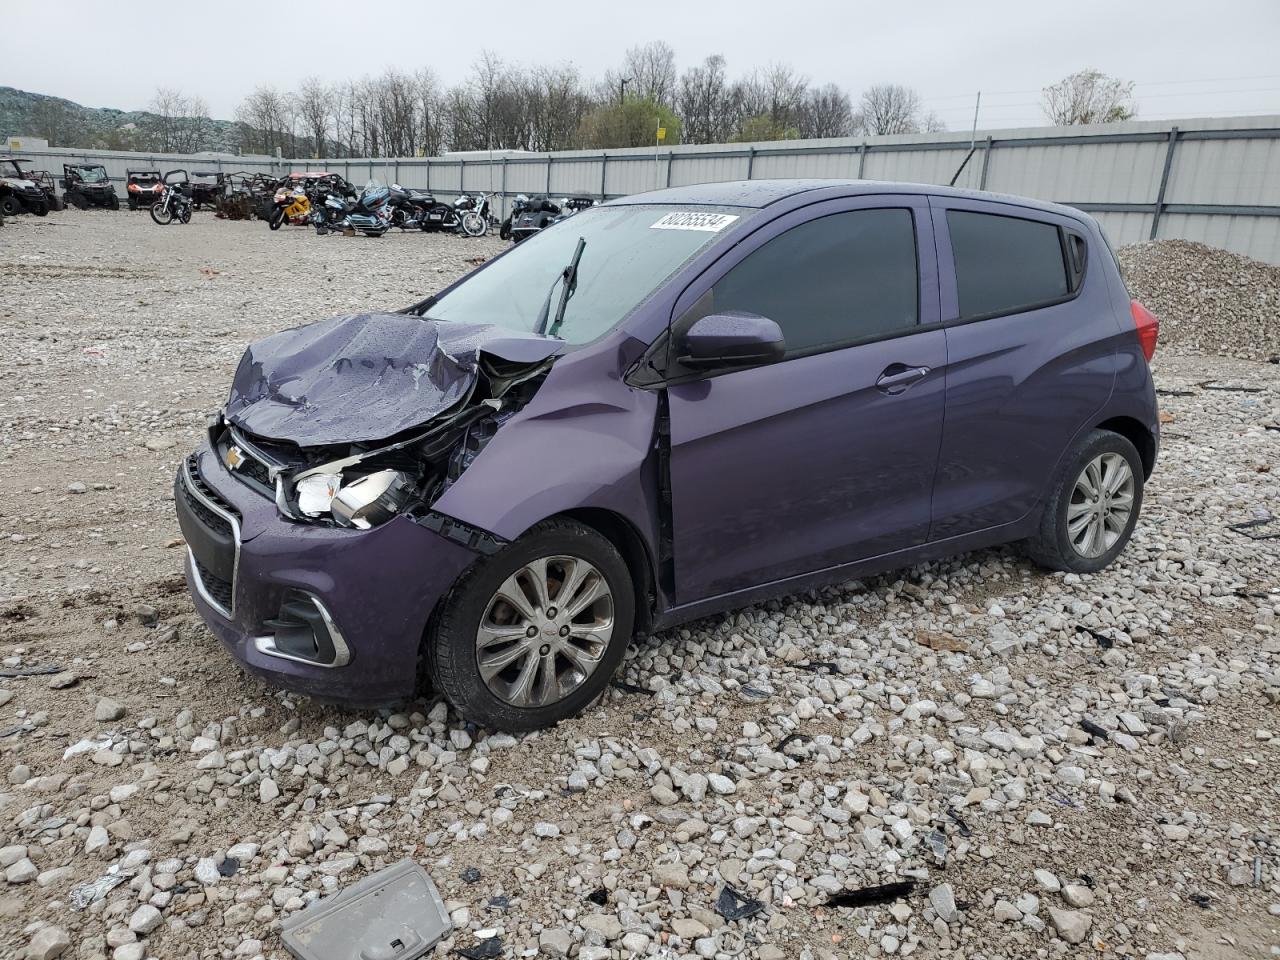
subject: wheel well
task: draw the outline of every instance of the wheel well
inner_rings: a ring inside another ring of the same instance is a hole
[[[1105,430],[1119,434],[1129,440],[1137,450],[1141,458],[1144,472],[1144,478],[1149,478],[1153,470],[1156,456],[1156,442],[1150,431],[1139,421],[1130,417],[1117,417],[1105,421],[1097,425],[1097,429]]]
[[[652,624],[656,603],[653,587],[652,565],[648,550],[642,537],[630,522],[620,515],[601,508],[581,508],[567,511],[560,515],[570,518],[591,528],[609,540],[622,556],[631,574],[636,600],[636,632],[647,632]]]

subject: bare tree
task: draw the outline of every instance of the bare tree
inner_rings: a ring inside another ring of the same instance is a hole
[[[630,78],[631,83],[630,90],[635,96],[663,104],[673,104],[676,95],[677,77],[674,50],[665,42],[657,40],[643,45],[629,48],[624,57],[622,75]]]
[[[274,154],[278,149],[283,153],[287,147],[292,145],[289,133],[290,117],[288,98],[273,87],[260,85],[241,102],[236,113],[241,140],[242,149],[248,152]]]
[[[315,157],[325,157],[328,152],[329,130],[334,111],[334,91],[313,75],[303,80],[294,98],[295,109],[307,134],[310,148]]]
[[[865,131],[868,135],[884,135],[916,133],[925,129],[926,118],[922,115],[922,106],[919,95],[913,89],[897,84],[880,84],[868,88],[860,98],[860,113]]]
[[[1047,119],[1053,125],[1072,125],[1117,122],[1133,118],[1137,113],[1133,97],[1133,83],[1108,76],[1095,69],[1086,69],[1071,75],[1043,90],[1042,108]]]
[[[727,141],[732,132],[736,112],[732,93],[726,80],[725,61],[723,56],[717,54],[706,57],[702,65],[688,68],[680,78],[676,102],[677,110],[683,121],[684,143],[703,144]]]
[[[775,63],[762,70],[753,71],[746,79],[735,86],[738,110],[742,120],[757,117],[767,117],[773,128],[797,128],[807,89],[807,79],[797,73],[787,64]]]
[[[848,94],[833,84],[828,84],[822,87],[808,90],[799,108],[799,133],[802,138],[817,138],[850,136],[857,132],[854,115]]]

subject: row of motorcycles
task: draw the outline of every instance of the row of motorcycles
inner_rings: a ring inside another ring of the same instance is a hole
[[[369,181],[361,192],[335,173],[317,176],[294,174],[277,189],[267,221],[272,231],[287,223],[297,225],[312,224],[318,234],[359,232],[371,237],[381,237],[391,228],[455,232],[472,237],[483,237],[496,222],[492,216],[490,195],[461,196],[451,204],[438,201],[430,194],[393,184],[389,187],[375,180]]]

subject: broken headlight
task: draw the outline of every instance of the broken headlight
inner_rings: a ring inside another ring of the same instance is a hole
[[[298,507],[306,516],[317,517],[329,512],[334,521],[343,526],[365,529],[384,523],[396,515],[410,499],[411,478],[400,471],[386,469],[345,482],[341,475],[328,473],[312,474],[300,479],[296,486]]]

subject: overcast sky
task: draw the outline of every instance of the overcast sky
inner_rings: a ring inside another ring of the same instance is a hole
[[[1041,124],[1040,88],[1089,65],[1136,83],[1139,119],[1280,113],[1280,0],[1072,0],[1066,4],[1025,0],[844,0],[546,0],[539,2],[438,3],[427,0],[316,0],[287,4],[239,0],[140,7],[68,0],[48,4],[0,0],[5,13],[0,34],[0,84],[65,97],[88,106],[143,109],[161,84],[204,97],[216,118],[231,119],[240,100],[260,83],[287,89],[309,74],[333,81],[379,73],[391,66],[410,71],[430,65],[446,84],[463,81],[482,47],[523,64],[571,61],[590,79],[618,63],[626,47],[660,38],[675,48],[680,70],[715,52],[725,56],[731,78],[773,61],[788,62],[816,83],[835,82],[856,97],[869,84],[892,81],[914,87],[950,129],[969,129],[975,91],[983,91],[980,128]]]

